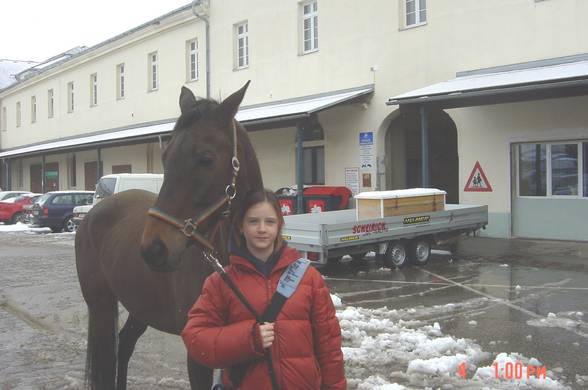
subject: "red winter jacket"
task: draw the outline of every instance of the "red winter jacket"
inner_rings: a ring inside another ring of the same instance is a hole
[[[321,275],[314,267],[310,266],[294,293],[285,303],[274,324],[275,339],[271,347],[274,369],[281,390],[326,389],[346,389],[341,346],[341,331],[329,293]],[[218,274],[212,274],[205,282],[202,293],[188,314],[188,321],[182,333],[182,337],[190,355],[196,362],[211,368],[228,368],[240,363],[249,362],[248,370],[238,389],[245,390],[271,389],[271,382],[264,357],[258,326],[254,318],[225,283]],[[287,266],[302,256],[294,249],[287,246],[267,279],[246,259],[235,255],[231,256],[227,272],[259,315],[264,312],[276,290],[279,278]],[[228,374],[225,369],[224,381],[228,383]]]

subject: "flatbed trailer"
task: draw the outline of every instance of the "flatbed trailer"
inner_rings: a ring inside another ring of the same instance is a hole
[[[364,220],[358,220],[354,209],[284,216],[285,224],[282,235],[289,245],[297,249],[308,258],[324,265],[330,260],[339,259],[346,254],[356,259],[362,258],[367,252],[374,251],[383,257],[386,265],[401,267],[410,262],[423,266],[429,259],[432,245],[441,245],[453,242],[462,234],[474,233],[488,224],[488,210],[486,205],[473,205],[445,204],[445,210]]]

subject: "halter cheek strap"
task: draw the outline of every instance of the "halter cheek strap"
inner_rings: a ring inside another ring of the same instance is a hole
[[[213,247],[214,238],[219,230],[222,220],[228,218],[230,211],[231,202],[237,196],[236,182],[240,168],[240,164],[237,153],[238,142],[237,129],[234,119],[232,123],[233,133],[233,155],[231,160],[232,172],[232,176],[230,184],[225,189],[225,195],[216,202],[194,217],[183,220],[183,221],[155,207],[148,209],[148,215],[172,225],[179,229],[187,238],[194,240],[200,244],[210,252],[214,252],[214,245]],[[210,233],[208,237],[203,236],[198,230],[201,225],[224,206],[227,208],[219,215],[221,216]]]

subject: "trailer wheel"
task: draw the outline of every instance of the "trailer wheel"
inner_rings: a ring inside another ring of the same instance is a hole
[[[405,243],[399,242],[393,242],[389,244],[389,245],[384,256],[384,261],[386,265],[393,266],[400,268],[404,267],[408,262],[408,257]]]
[[[429,261],[431,252],[431,243],[429,239],[417,238],[411,242],[410,248],[410,252],[411,262],[416,265],[425,265]]]

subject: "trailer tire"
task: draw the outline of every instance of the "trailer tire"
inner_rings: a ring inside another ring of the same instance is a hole
[[[410,259],[413,264],[419,266],[423,266],[429,261],[431,253],[431,240],[424,238],[417,238],[411,242],[410,249]]]
[[[406,244],[402,242],[390,242],[384,256],[384,263],[388,266],[393,266],[399,268],[405,267],[408,262],[408,256]]]

